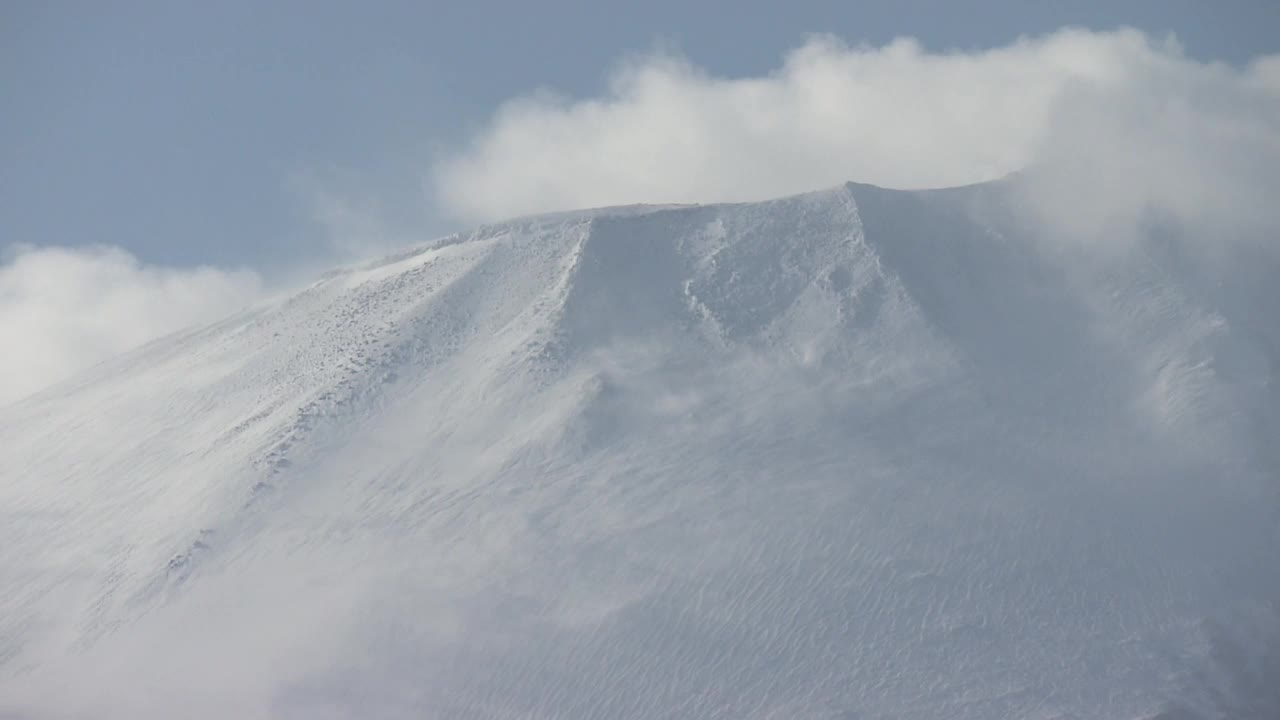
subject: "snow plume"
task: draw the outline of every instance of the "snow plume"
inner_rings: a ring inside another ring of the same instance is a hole
[[[128,253],[113,247],[73,248],[16,246],[7,250],[0,265],[0,391],[0,405],[13,401],[121,352],[187,326],[217,319],[256,298],[263,286],[255,272],[204,267],[178,269],[144,265]]]
[[[1244,69],[1190,60],[1173,39],[1154,39],[1133,29],[1104,33],[1068,29],[989,50],[935,53],[906,38],[881,47],[850,47],[831,37],[815,37],[788,55],[779,69],[765,77],[723,78],[711,76],[680,57],[659,53],[619,67],[604,97],[570,100],[543,93],[510,100],[468,148],[434,167],[440,205],[460,219],[475,221],[549,210],[639,202],[699,202],[756,200],[854,181],[907,189],[977,183],[1031,167],[1037,171],[1027,205],[1036,217],[1068,230],[1095,232],[1155,208],[1173,208],[1196,219],[1275,225],[1275,205],[1264,196],[1280,184],[1280,56],[1262,57]]]
[[[428,239],[430,222],[422,214],[420,194],[416,188],[406,200],[398,185],[381,183],[370,177],[328,170],[296,173],[287,180],[285,187],[317,242],[312,248],[314,257],[306,265],[317,274],[327,271],[333,263],[351,263],[389,254],[416,240]]]

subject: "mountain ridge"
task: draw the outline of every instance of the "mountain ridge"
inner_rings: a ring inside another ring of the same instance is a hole
[[[933,191],[894,191],[856,184],[760,203],[607,209],[514,219],[342,271],[214,325],[161,340],[0,412],[0,548],[0,704],[40,708],[43,690],[69,683],[110,692],[109,714],[164,714],[195,693],[215,700],[208,713],[499,716],[1142,717],[1173,708],[1199,718],[1275,699],[1235,689],[1208,645],[1222,641],[1263,669],[1265,637],[1280,637],[1280,579],[1267,570],[1277,544],[1276,466],[1266,447],[1276,421],[1276,331],[1252,315],[1275,295],[1251,275],[1236,288],[1205,281],[1192,247],[1158,238],[1100,262],[1089,247],[1067,247],[1033,236],[999,183]],[[58,712],[89,714],[91,688]]]

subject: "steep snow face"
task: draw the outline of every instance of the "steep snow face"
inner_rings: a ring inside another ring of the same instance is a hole
[[[493,226],[324,279],[303,291],[195,332],[164,339],[0,413],[0,711],[35,717],[1024,718],[1269,717],[1280,710],[1278,473],[1280,331],[1274,257],[1165,233],[1107,255],[1038,238],[1004,208],[1002,185],[910,194],[857,185],[760,204],[610,210],[542,217]]]

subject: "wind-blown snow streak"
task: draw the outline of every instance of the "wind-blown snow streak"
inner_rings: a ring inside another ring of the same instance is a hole
[[[1005,206],[1003,185],[908,193],[856,185],[760,204],[620,209],[539,217],[493,226],[331,277],[211,327],[164,339],[0,413],[0,708],[40,716],[903,718],[1262,716],[1280,707],[1268,678],[1280,637],[1276,454],[1280,341],[1274,255],[1246,243],[1201,262],[1198,240],[1162,229],[1098,262],[1095,248],[1040,241]]]

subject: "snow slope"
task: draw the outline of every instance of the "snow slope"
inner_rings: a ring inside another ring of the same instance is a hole
[[[1280,716],[1280,456],[1280,332],[1275,254],[1163,230],[1121,249],[1053,243],[1017,217],[1000,184],[931,192],[897,192],[859,185],[758,204],[601,210],[511,221],[328,276],[306,289],[209,327],[161,340],[0,412],[0,717],[870,718],[1199,718]]]

